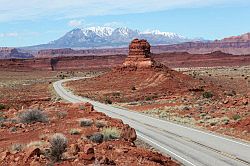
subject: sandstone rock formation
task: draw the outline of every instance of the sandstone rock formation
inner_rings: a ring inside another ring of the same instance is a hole
[[[220,41],[225,42],[249,42],[250,40],[250,33],[247,33],[243,34],[239,36],[233,36],[226,38],[225,38],[222,40]]]
[[[127,58],[126,57],[124,64],[123,62],[123,66],[128,67],[133,67],[144,68],[151,67],[155,65],[155,63],[151,58],[150,53],[151,55],[150,48],[150,44],[145,40],[134,39],[129,46],[129,54]]]
[[[182,94],[189,93],[189,89],[194,89],[195,87],[199,87],[201,82],[189,76],[173,70],[159,62],[153,60],[151,56],[149,43],[145,40],[134,39],[131,43],[129,47],[129,55],[125,59],[124,63],[120,66],[113,68],[113,70],[97,77],[92,78],[84,80],[79,80],[73,83],[74,85],[67,83],[67,87],[68,86],[73,89],[81,96],[86,96],[87,93],[89,98],[95,98],[95,100],[99,100],[104,102],[107,98],[115,102],[127,102],[147,100],[150,100],[157,97],[155,96],[166,96],[174,94]],[[132,131],[128,133],[132,133],[128,135],[133,135]],[[75,85],[79,85],[76,88]]]

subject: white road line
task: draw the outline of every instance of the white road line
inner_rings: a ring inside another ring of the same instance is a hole
[[[196,165],[184,158],[171,151],[160,145],[145,137],[140,134],[137,133],[137,136],[142,138],[143,139],[144,139],[161,148],[175,156],[180,159],[186,162],[187,163],[188,163],[193,166],[197,166]]]

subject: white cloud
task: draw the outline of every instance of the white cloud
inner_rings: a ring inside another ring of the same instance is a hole
[[[83,22],[82,20],[70,20],[68,23],[69,26],[73,27],[77,27],[82,26]]]
[[[125,26],[125,24],[121,22],[110,22],[106,23],[102,26],[112,27],[117,28],[117,27],[121,27]]]
[[[17,37],[18,35],[18,33],[14,32],[10,33],[7,33],[6,36],[9,37]]]
[[[14,32],[10,32],[12,33],[0,33],[0,37],[17,37],[18,35],[18,33]]]
[[[218,5],[238,4],[243,3],[248,3],[247,0],[138,0],[134,1],[124,0],[29,0],[10,0],[0,0],[0,17],[0,21],[30,20],[44,18],[52,18],[54,19],[69,18],[73,19],[80,18],[87,16],[100,15],[112,15],[123,14],[136,13],[157,11],[170,9],[177,8],[184,8],[205,6]]]

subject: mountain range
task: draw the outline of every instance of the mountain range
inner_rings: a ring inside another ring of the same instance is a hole
[[[203,39],[189,39],[175,33],[169,32],[162,32],[157,30],[142,32],[138,30],[133,30],[125,27],[115,28],[108,27],[104,27],[96,26],[98,27],[81,28],[77,28],[70,31],[60,38],[56,40],[52,41],[47,44],[38,45],[29,47],[30,48],[42,49],[47,48],[101,48],[126,47],[132,39],[137,38],[141,38],[146,39],[153,45],[157,45],[176,44],[180,43],[193,41],[202,40]]]
[[[60,56],[73,56],[96,55],[106,55],[127,54],[128,45],[133,38],[138,38],[147,39],[152,46],[152,52],[158,54],[158,53],[173,52],[187,52],[193,54],[208,54],[208,53],[220,51],[225,53],[237,55],[250,54],[250,33],[246,33],[238,36],[227,37],[223,39],[211,41],[200,39],[189,39],[175,33],[167,32],[162,32],[158,30],[143,32],[126,28],[95,27],[91,27],[89,28],[77,28],[70,31],[60,38],[49,43],[39,45],[20,48],[12,48],[0,47],[0,59],[21,58],[43,57]]]

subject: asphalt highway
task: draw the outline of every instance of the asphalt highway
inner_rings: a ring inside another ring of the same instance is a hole
[[[162,120],[139,113],[127,110],[128,109],[105,104],[75,95],[70,91],[63,87],[63,83],[68,81],[82,79],[88,79],[86,78],[74,78],[72,79],[67,79],[58,81],[53,84],[55,90],[58,95],[65,100],[72,103],[89,102],[94,105],[95,110],[102,112],[113,118],[118,118],[123,120],[123,122],[128,124],[136,130],[138,138],[146,142],[163,153],[169,155],[180,162],[184,165],[191,166],[241,166],[250,165],[250,143],[241,141],[213,133],[192,128],[173,123],[168,121]]]

